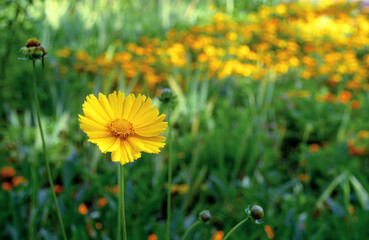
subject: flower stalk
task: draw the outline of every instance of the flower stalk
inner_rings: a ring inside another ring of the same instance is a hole
[[[42,142],[44,159],[45,159],[47,173],[49,185],[51,190],[53,199],[57,214],[62,233],[63,237],[64,240],[68,240],[67,239],[59,207],[54,189],[54,186],[51,174],[50,165],[47,156],[46,151],[46,147],[43,130],[40,115],[40,110],[38,97],[37,88],[37,80],[36,75],[35,60],[32,60],[33,64],[33,71],[34,75],[33,80],[33,87],[34,95],[33,93],[34,100],[36,107],[36,111],[39,129],[40,131]]]
[[[243,224],[251,217],[250,215],[248,216],[232,228],[226,235],[223,239],[224,240],[228,239],[230,235],[234,232]]]
[[[124,186],[124,167],[121,163],[119,173],[120,177],[119,178],[119,202],[120,208],[119,206],[119,211],[118,216],[119,214],[118,221],[118,239],[122,239],[120,237],[120,223],[119,219],[121,219],[123,231],[123,239],[126,240],[127,240],[126,225],[125,211],[124,194],[125,189]]]
[[[234,232],[243,224],[250,218],[254,221],[254,223],[258,224],[262,223],[260,221],[264,216],[264,212],[263,208],[257,205],[255,205],[251,207],[252,208],[248,207],[245,210],[247,217],[240,222],[229,231],[223,239],[224,240],[228,239],[230,235]]]
[[[32,186],[31,205],[30,217],[29,232],[29,238],[30,240],[34,240],[35,238],[35,230],[36,226],[35,225],[35,221],[37,205],[37,193],[38,189],[37,189],[36,170],[35,163],[33,162],[30,164],[31,168],[31,176]]]
[[[117,230],[117,239],[121,239],[122,225],[122,213],[121,215],[122,209],[122,200],[120,196],[121,190],[121,172],[120,167],[117,172],[118,172],[118,213]]]
[[[166,229],[167,227],[166,238],[168,240],[170,240],[170,231],[171,211],[171,194],[172,174],[172,145],[171,122],[170,118],[171,116],[170,111],[169,109],[168,118],[168,146],[169,144],[168,152],[168,177],[167,196],[167,216]]]
[[[167,195],[167,211],[166,232],[166,240],[170,240],[170,231],[171,211],[171,196],[172,174],[172,137],[171,128],[172,130],[171,121],[171,112],[172,110],[175,106],[175,102],[176,98],[173,94],[172,90],[168,88],[164,88],[161,92],[161,95],[159,99],[161,101],[163,109],[168,111],[168,116],[167,114],[168,122],[168,174]]]
[[[186,239],[188,234],[197,226],[203,221],[199,220],[195,222],[185,233],[182,238],[182,240],[185,240]]]

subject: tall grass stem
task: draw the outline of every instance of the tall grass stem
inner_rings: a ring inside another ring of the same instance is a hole
[[[54,189],[54,186],[51,174],[50,165],[47,157],[46,150],[46,146],[43,131],[40,115],[40,110],[38,97],[37,88],[37,81],[35,64],[35,60],[33,60],[33,82],[34,100],[36,107],[36,111],[38,123],[39,128],[41,136],[43,149],[43,153],[46,164],[46,168],[48,177],[48,180],[49,184],[56,210],[63,237],[64,240],[67,240],[67,238],[64,227],[59,207]]]

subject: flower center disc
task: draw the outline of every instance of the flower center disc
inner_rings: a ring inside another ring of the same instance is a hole
[[[117,119],[113,121],[112,121],[107,124],[107,127],[110,132],[117,137],[121,138],[125,138],[133,133],[134,133],[133,125],[128,121],[124,119]]]

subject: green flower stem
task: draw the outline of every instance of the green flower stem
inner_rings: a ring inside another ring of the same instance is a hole
[[[35,60],[33,60],[33,71],[34,75],[33,80],[34,99],[36,107],[37,119],[42,141],[44,159],[45,159],[49,185],[51,189],[52,195],[56,210],[60,226],[62,231],[63,239],[67,240],[63,222],[61,216],[59,206],[57,201],[56,194],[54,190],[54,186],[51,174],[50,165],[47,157],[46,150],[46,146],[43,131],[40,115],[40,110],[38,98],[37,87],[36,71],[35,64]]]
[[[240,222],[229,231],[223,239],[224,240],[228,239],[231,234],[236,230],[251,217],[249,216],[247,217],[243,220]]]
[[[35,162],[31,162],[30,164],[31,170],[31,179],[32,185],[31,204],[30,216],[29,233],[29,238],[30,240],[34,240],[35,238],[35,221],[37,205],[37,196],[38,188],[37,190],[36,171]]]
[[[168,158],[168,176],[167,195],[167,212],[166,235],[166,239],[169,240],[170,240],[170,231],[171,211],[171,192],[172,172],[172,142],[170,118],[170,111],[169,109],[168,118],[168,143],[169,147]]]
[[[120,195],[121,191],[121,172],[120,167],[117,172],[118,172],[118,187],[119,185],[118,192],[118,211],[117,234],[117,238],[118,240],[121,239],[121,235],[122,217],[121,211],[122,213],[122,200]]]
[[[126,240],[127,240],[126,225],[125,212],[124,195],[124,166],[122,165],[120,165],[120,178],[119,191],[119,195],[121,206],[121,212],[118,214],[121,215],[122,220],[123,234],[123,239]],[[117,235],[120,236],[120,233]],[[119,237],[118,239],[120,239]]]
[[[185,240],[187,236],[192,230],[193,229],[202,222],[199,220],[193,224],[185,233],[182,238],[182,240]]]

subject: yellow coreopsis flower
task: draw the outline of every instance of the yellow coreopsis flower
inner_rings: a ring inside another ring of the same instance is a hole
[[[84,116],[79,115],[80,128],[88,135],[90,142],[94,143],[98,146],[102,153],[111,152],[112,161],[119,162],[123,164],[133,161],[141,157],[141,152],[154,153],[159,153],[164,146],[165,137],[159,135],[163,133],[167,127],[167,122],[163,122],[165,115],[161,114],[159,117],[159,112],[154,105],[152,108],[152,101],[150,98],[140,94],[136,98],[132,93],[125,98],[124,94],[120,92],[114,92],[107,97],[99,92],[98,100],[93,94],[88,95],[83,105]]]

